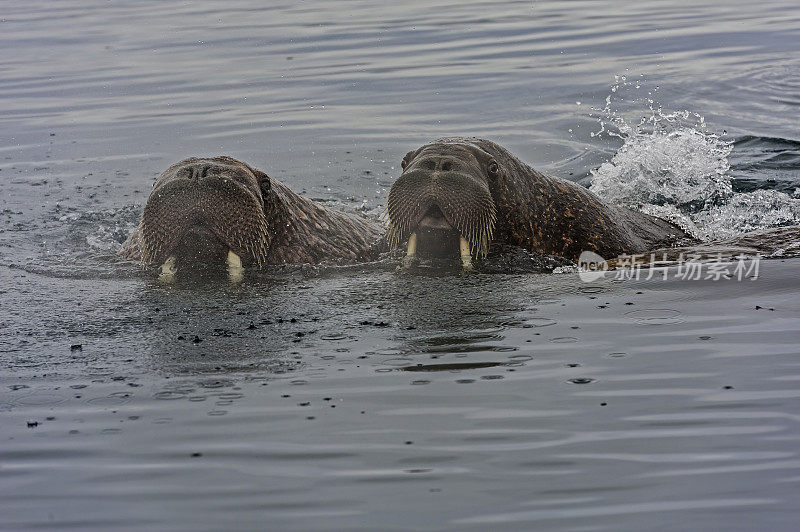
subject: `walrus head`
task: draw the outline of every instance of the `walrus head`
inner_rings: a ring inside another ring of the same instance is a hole
[[[487,254],[494,230],[497,216],[490,185],[500,172],[497,161],[488,153],[476,145],[459,140],[451,142],[446,139],[441,139],[408,153],[402,161],[403,172],[391,187],[388,198],[389,229],[387,236],[391,247],[396,248],[408,237],[408,257],[416,256],[417,247],[426,252],[441,255],[454,251],[456,241],[465,268],[471,268],[471,256]]]
[[[241,271],[242,263],[261,265],[265,261],[271,238],[264,208],[264,197],[270,189],[270,179],[266,174],[230,157],[190,158],[173,165],[157,178],[143,212],[140,228],[142,262],[161,264],[162,275],[173,275],[178,263],[186,262],[197,263],[227,263],[232,276]]]

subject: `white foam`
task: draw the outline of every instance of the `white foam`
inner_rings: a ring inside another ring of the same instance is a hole
[[[698,224],[704,229],[703,236],[710,238],[723,238],[761,229],[800,224],[800,199],[796,199],[782,192],[774,190],[758,190],[750,192],[733,194],[727,202],[698,212],[694,217]]]
[[[776,190],[760,190],[744,193],[733,193],[728,159],[733,144],[708,131],[701,115],[687,111],[666,113],[660,108],[654,108],[652,98],[645,99],[649,115],[634,126],[613,108],[612,95],[629,84],[618,79],[603,109],[596,109],[601,129],[592,136],[605,134],[621,138],[624,142],[611,159],[592,172],[591,190],[610,203],[636,209],[674,222],[693,235],[708,240],[728,237],[754,230],[800,224],[800,198]]]
[[[730,180],[725,175],[729,168],[727,157],[731,150],[731,145],[714,136],[689,128],[682,128],[666,133],[656,131],[649,134],[638,133],[625,137],[625,143],[610,160],[592,172],[593,177],[591,189],[600,196],[628,206],[641,207],[648,204],[682,206],[701,199],[712,200],[725,197],[731,194]]]

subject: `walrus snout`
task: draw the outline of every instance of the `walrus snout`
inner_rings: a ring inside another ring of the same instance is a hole
[[[407,155],[402,164],[404,171],[390,189],[387,205],[389,224],[388,238],[391,246],[395,248],[408,237],[408,255],[416,255],[417,249],[432,255],[451,255],[457,251],[466,267],[471,267],[471,256],[476,255],[486,256],[496,220],[496,212],[483,162],[470,151],[451,146],[432,144]]]
[[[167,170],[156,182],[144,210],[140,226],[141,232],[142,262],[164,265],[169,263],[171,269],[176,269],[180,263],[238,263],[263,264],[270,239],[264,212],[261,183],[250,169],[237,161],[224,158],[202,159],[185,159]]]

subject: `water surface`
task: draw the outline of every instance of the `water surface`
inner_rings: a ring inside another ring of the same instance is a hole
[[[0,213],[0,528],[11,530],[205,530],[238,529],[315,530],[795,530],[800,500],[799,259],[762,261],[758,279],[581,282],[576,275],[394,275],[391,262],[357,267],[251,272],[239,287],[208,279],[163,286],[135,265],[116,262],[115,251],[136,223],[154,176],[183,156],[227,154],[245,160],[300,192],[343,208],[379,214],[405,152],[442,135],[479,135],[498,141],[538,168],[595,187],[608,201],[641,203],[689,224],[706,236],[800,221],[799,77],[800,7],[793,1],[727,2],[625,1],[432,2],[314,1],[265,5],[253,1],[126,4],[78,1],[8,3],[0,16],[0,191],[5,202]],[[662,181],[671,200],[660,203],[647,195]],[[650,176],[632,193],[624,185],[639,176]]]

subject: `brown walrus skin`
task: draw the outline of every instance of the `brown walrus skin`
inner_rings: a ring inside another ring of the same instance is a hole
[[[473,254],[486,255],[491,244],[512,244],[534,252],[577,260],[583,251],[592,251],[607,258],[673,245],[677,242],[694,240],[674,224],[639,212],[606,204],[586,188],[572,182],[543,174],[521,161],[504,148],[488,140],[458,137],[440,139],[409,152],[402,161],[403,172],[390,189],[388,201],[389,230],[388,237],[391,245],[397,246],[413,233],[420,233],[429,227],[447,227],[468,241]]]
[[[357,215],[332,210],[319,203],[298,195],[265,173],[231,157],[221,156],[209,158],[188,158],[171,166],[157,178],[142,215],[140,225],[122,246],[121,256],[148,264],[161,264],[172,256],[180,263],[205,263],[224,260],[229,251],[238,255],[244,265],[268,265],[314,263],[336,259],[355,261],[368,259],[382,238],[383,230],[381,226]]]

